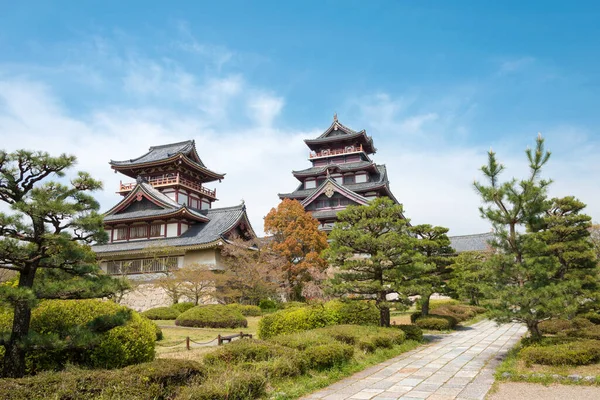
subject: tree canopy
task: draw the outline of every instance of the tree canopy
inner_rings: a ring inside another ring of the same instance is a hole
[[[327,248],[327,235],[318,229],[319,222],[304,210],[303,206],[297,200],[284,199],[277,207],[272,209],[265,218],[265,233],[272,235],[272,239],[268,246],[273,252],[286,260],[283,269],[289,290],[291,300],[302,300],[304,296],[302,292],[305,283],[320,279],[323,272],[327,267],[327,263],[321,256],[321,252]]]
[[[98,212],[99,204],[90,194],[103,186],[86,172],[79,172],[69,182],[48,180],[53,177],[63,178],[66,170],[72,167],[76,161],[74,156],[64,155],[53,157],[46,153],[21,150],[13,153],[0,152],[0,200],[8,206],[9,212],[0,212],[0,268],[18,273],[17,285],[0,285],[0,299],[10,304],[14,310],[12,330],[7,338],[2,339],[6,352],[4,357],[3,376],[18,377],[24,375],[27,346],[32,345],[30,330],[31,309],[39,299],[101,297],[111,295],[115,290],[115,281],[103,274],[96,262],[96,257],[89,244],[95,242],[102,243],[108,239],[103,227],[102,217]]]
[[[380,311],[380,326],[390,326],[390,305],[386,295],[397,293],[406,277],[414,273],[415,263],[420,257],[417,247],[417,240],[410,232],[408,220],[404,218],[402,205],[396,204],[387,197],[376,199],[364,206],[350,206],[336,215],[338,219],[329,237],[331,241],[329,249],[325,253],[328,260],[337,271],[330,283],[332,293],[337,295],[355,299],[374,299]]]

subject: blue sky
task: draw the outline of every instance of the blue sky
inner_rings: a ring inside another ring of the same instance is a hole
[[[149,146],[194,137],[205,163],[228,176],[217,188],[223,207],[245,199],[255,230],[262,231],[262,218],[277,201],[276,193],[292,191],[297,184],[290,171],[308,167],[303,139],[317,135],[329,125],[335,111],[341,122],[355,129],[367,129],[379,150],[374,159],[388,166],[392,189],[414,222],[446,225],[457,235],[489,230],[477,213],[478,199],[470,186],[491,145],[508,166],[507,177],[524,173],[523,150],[541,131],[554,154],[546,174],[555,180],[551,195],[576,195],[586,202],[595,221],[600,219],[598,173],[600,78],[600,7],[597,2],[513,1],[411,1],[195,2],[103,1],[37,3],[0,1],[0,133],[3,148],[29,147],[77,154],[81,167],[104,179],[106,189],[99,197],[105,210],[118,199],[112,192],[120,177],[111,174],[107,160],[139,156]]]

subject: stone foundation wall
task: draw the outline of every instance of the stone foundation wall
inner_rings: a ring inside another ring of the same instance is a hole
[[[152,308],[172,305],[172,300],[163,289],[154,286],[150,284],[141,284],[132,291],[125,295],[120,303],[137,311],[141,312]]]

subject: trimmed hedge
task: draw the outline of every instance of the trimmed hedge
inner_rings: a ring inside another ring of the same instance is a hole
[[[417,326],[413,325],[397,325],[394,327],[396,327],[403,331],[406,335],[406,339],[408,340],[412,340],[420,342],[423,340],[423,333],[422,329]]]
[[[573,337],[600,340],[600,325],[591,325],[591,326],[580,329],[575,330],[571,330],[567,332],[568,336]]]
[[[183,303],[178,303],[171,305],[170,309],[171,308],[175,310],[179,313],[182,313],[196,306],[194,303],[190,302],[181,302]]]
[[[263,312],[270,310],[275,310],[279,308],[280,307],[280,303],[270,299],[261,299],[259,303],[259,309],[260,307]]]
[[[282,308],[285,309],[291,308],[304,307],[308,306],[308,304],[303,302],[293,301],[288,302],[282,303]]]
[[[448,319],[433,315],[430,315],[426,317],[419,318],[415,323],[418,327],[422,329],[437,330],[449,330],[453,328],[452,324]]]
[[[248,323],[242,314],[236,309],[221,305],[202,305],[190,309],[180,314],[175,321],[175,325],[182,326],[214,328],[230,328],[247,327]]]
[[[246,316],[260,316],[262,315],[262,311],[260,307],[252,305],[246,305],[235,303],[231,304],[229,304],[226,306],[237,310],[243,315]]]
[[[535,364],[550,365],[554,366],[567,365],[577,366],[578,365],[588,365],[600,361],[600,341],[596,340],[583,340],[581,341],[574,341],[561,344],[542,346],[532,346],[524,348],[519,352],[520,356],[528,365]]]
[[[191,380],[199,383],[207,376],[206,369],[200,364],[192,361],[171,359],[160,359],[152,362],[140,364],[117,370],[85,370],[73,368],[68,371],[60,372],[45,372],[34,376],[18,379],[3,379],[0,388],[0,398],[8,400],[30,400],[51,398],[58,399],[80,400],[95,399],[134,399],[145,400],[173,398],[179,386],[187,385]]]
[[[31,330],[43,336],[65,338],[73,332],[90,325],[96,326],[102,333],[86,346],[60,350],[36,350],[29,352],[27,360],[29,374],[44,370],[60,370],[68,363],[95,368],[118,368],[154,360],[155,342],[158,334],[154,323],[128,308],[109,301],[103,301],[96,299],[86,300],[44,300],[32,311]],[[110,319],[115,318],[118,314],[129,315],[130,319],[123,325],[110,328]],[[0,331],[9,331],[12,323],[12,314],[1,319]]]
[[[586,313],[578,315],[578,317],[581,317],[586,319],[596,325],[600,325],[600,313],[596,311],[591,311]]]
[[[147,310],[141,313],[143,316],[151,320],[175,320],[181,313],[181,312],[171,307],[158,307],[151,309]]]
[[[297,358],[298,362],[302,362],[300,355],[301,353],[293,349],[272,343],[259,340],[249,340],[241,339],[223,346],[216,350],[205,355],[204,362],[207,365],[234,365],[247,362],[268,361],[273,359],[282,357],[290,359]]]
[[[253,400],[262,397],[266,392],[267,379],[259,372],[243,371],[234,371],[218,376],[213,376],[200,386],[192,386],[184,388],[176,398],[191,400]]]
[[[263,317],[259,323],[258,333],[260,337],[264,339],[279,335],[293,333],[333,325],[352,323],[362,325],[377,324],[379,312],[371,303],[358,301],[354,302],[348,302],[332,301],[324,304],[300,307],[295,307],[284,309]]]
[[[354,347],[346,344],[338,343],[327,344],[314,346],[307,348],[304,352],[307,358],[309,368],[320,370],[327,369],[345,363],[351,359],[354,353]]]
[[[549,320],[543,321],[538,324],[538,328],[541,334],[556,334],[567,330],[572,329],[572,322],[568,320],[558,319],[553,319]]]

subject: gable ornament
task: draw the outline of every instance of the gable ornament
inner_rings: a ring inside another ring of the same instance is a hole
[[[335,192],[334,187],[331,183],[328,183],[325,188],[324,190],[324,194],[329,198],[331,198]]]

